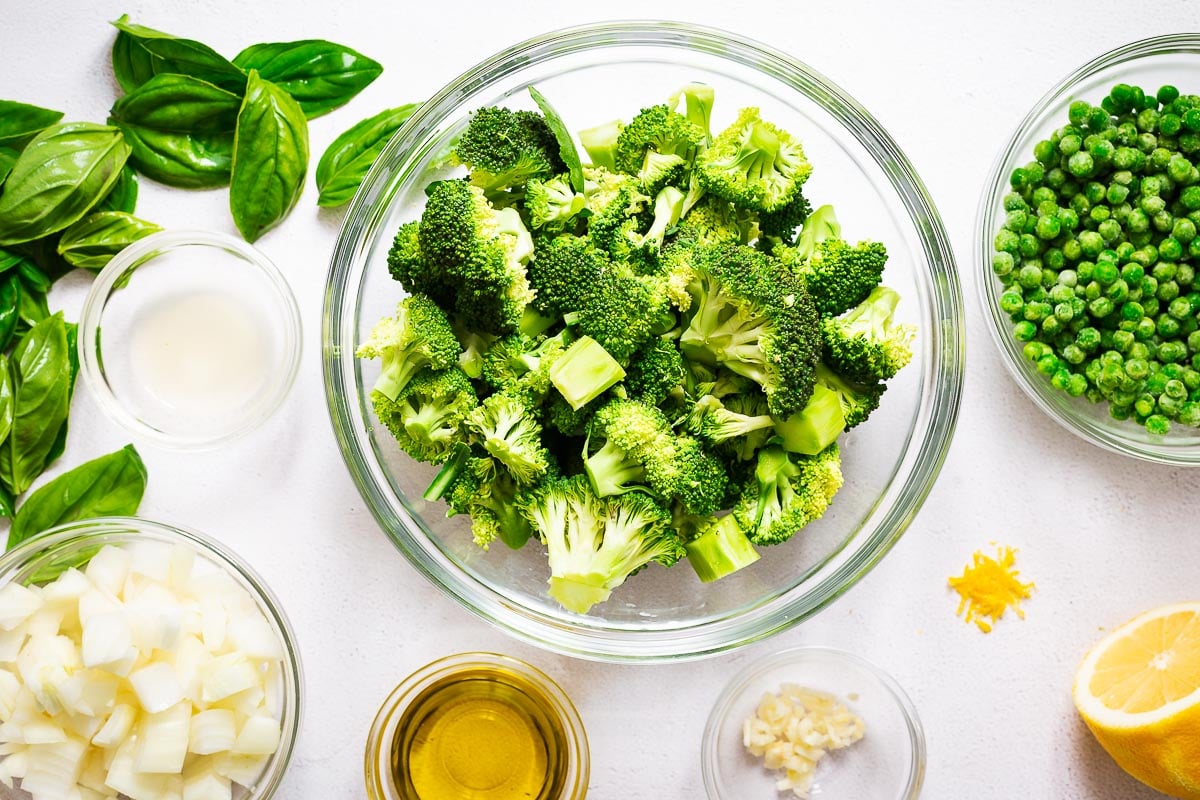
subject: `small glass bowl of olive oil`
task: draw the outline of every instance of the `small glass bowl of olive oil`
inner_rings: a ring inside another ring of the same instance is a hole
[[[367,742],[365,768],[369,800],[582,800],[586,796],[589,773],[589,750],[579,714],[559,686],[539,670],[513,657],[488,653],[464,653],[432,662],[408,677],[387,698],[376,717]]]
[[[295,300],[282,274],[261,251],[233,237],[205,231],[163,231],[147,237],[120,251],[98,275],[89,291],[80,316],[77,346],[82,376],[105,411],[133,433],[161,445],[180,449],[212,447],[244,434],[266,420],[281,404],[297,375],[300,353],[300,316]]]

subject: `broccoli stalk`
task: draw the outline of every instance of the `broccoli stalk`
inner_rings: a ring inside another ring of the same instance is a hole
[[[585,471],[596,494],[600,497],[607,497],[645,488],[646,476],[645,469],[641,462],[632,457],[612,440],[608,440],[596,453],[585,457]],[[588,447],[585,442],[585,454]]]
[[[683,114],[685,118],[703,132],[705,144],[711,142],[711,115],[715,97],[714,89],[709,85],[693,82],[682,87],[670,97],[668,106],[673,110]],[[683,105],[682,111],[680,107],[681,100]]]
[[[847,426],[840,394],[819,382],[814,387],[812,397],[802,410],[784,419],[775,419],[775,433],[783,447],[791,452],[809,455],[815,455],[834,442]]]
[[[430,502],[435,502],[441,499],[452,487],[458,479],[472,458],[470,446],[463,442],[458,442],[454,446],[438,473],[423,494],[423,498]]]
[[[827,240],[840,238],[841,226],[836,217],[834,209],[831,205],[823,205],[807,216],[803,221],[803,226],[799,235],[795,249],[795,256],[798,261],[804,261],[811,257],[816,251],[818,244]]]
[[[615,156],[617,141],[625,124],[620,120],[613,120],[594,127],[579,131],[578,136],[591,161],[592,167],[616,171]]]
[[[560,357],[555,360],[549,371],[549,380],[575,411],[579,409],[624,378],[625,372],[618,362],[591,337],[582,336],[570,345]]]
[[[385,317],[377,322],[367,340],[356,349],[358,358],[379,358],[382,362],[382,371],[372,389],[393,403],[416,374],[427,367],[437,370],[449,368],[457,363],[460,347],[447,316],[428,296],[412,295],[400,302],[395,317]]]
[[[761,557],[732,515],[726,515],[715,520],[695,538],[685,545],[687,559],[701,581],[707,583],[715,581],[757,561]]]

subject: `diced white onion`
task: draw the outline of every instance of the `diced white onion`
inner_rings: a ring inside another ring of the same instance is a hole
[[[201,755],[206,755],[229,750],[233,747],[237,738],[237,732],[234,711],[227,709],[210,709],[194,715],[191,720],[191,728],[188,748],[190,752]]]
[[[232,800],[232,786],[229,778],[217,774],[211,759],[198,759],[186,767],[184,771],[183,800]]]
[[[132,634],[128,620],[122,610],[93,615],[83,624],[82,647],[82,662],[88,668],[108,669],[123,663],[128,657],[132,644]]]
[[[142,708],[152,714],[164,711],[183,700],[183,690],[173,669],[166,662],[155,662],[129,674],[129,680]]]
[[[248,718],[244,724],[231,751],[234,755],[269,755],[275,752],[278,748],[280,737],[280,726],[277,720],[265,715],[256,715]]]
[[[104,748],[112,748],[122,743],[129,736],[138,713],[132,706],[125,704],[117,704],[102,727],[92,738],[92,744]]]
[[[34,590],[15,583],[9,583],[0,589],[0,630],[9,631],[21,624],[42,607],[43,603],[40,593]]]
[[[258,675],[253,664],[239,653],[232,653],[213,659],[205,669],[202,684],[201,700],[205,703],[215,703],[258,684]]]
[[[187,701],[181,701],[176,705],[161,712],[144,715],[138,724],[137,746],[134,752],[134,769],[139,772],[177,775],[181,773],[188,750],[192,705]]]
[[[129,571],[131,560],[130,554],[123,549],[112,545],[106,545],[90,560],[84,571],[86,575],[96,587],[112,596],[119,596],[124,585]]]

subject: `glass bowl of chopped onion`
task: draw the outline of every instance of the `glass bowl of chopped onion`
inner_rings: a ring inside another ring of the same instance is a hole
[[[1063,78],[1033,105],[998,154],[981,196],[975,228],[975,279],[978,298],[1005,367],[1037,407],[1072,433],[1106,450],[1161,464],[1200,466],[1200,377],[1194,361],[1197,302],[1179,312],[1170,302],[1183,296],[1195,300],[1200,284],[1194,277],[1200,245],[1192,236],[1200,220],[1195,193],[1187,208],[1180,205],[1182,190],[1195,184],[1194,174],[1177,183],[1165,181],[1177,166],[1195,161],[1200,144],[1195,130],[1160,139],[1157,118],[1173,98],[1163,88],[1187,95],[1200,94],[1200,34],[1179,33],[1138,40],[1097,56]],[[1153,386],[1160,364],[1158,345],[1168,340],[1178,353],[1160,360],[1179,372],[1172,387]],[[1092,153],[1093,128],[1100,126],[1071,107],[1098,113],[1115,138]],[[1099,373],[1089,374],[1089,363],[1115,357],[1118,369],[1102,388]],[[1075,290],[1088,309],[1067,310],[1063,286]],[[1111,253],[1118,273],[1110,278],[1092,270]],[[1139,102],[1150,116],[1111,104],[1114,90],[1126,102]],[[1152,203],[1143,205],[1142,179],[1153,177],[1157,184]],[[1035,297],[1037,268],[1042,268],[1044,297]],[[1020,208],[1020,199],[1040,191],[1039,201]],[[1181,239],[1173,239],[1177,219],[1187,219]],[[1080,247],[1084,234],[1094,239],[1096,249]],[[1059,329],[1043,337],[1048,316]],[[1021,271],[1030,268],[1030,287],[1023,287]],[[1158,253],[1168,239],[1176,254]],[[1133,123],[1130,136],[1121,133],[1121,122]],[[1018,224],[1030,232],[1013,240]],[[1069,159],[1081,157],[1076,177]],[[1126,372],[1123,365],[1136,359],[1142,363]]]
[[[959,280],[945,228],[921,180],[891,137],[851,96],[808,65],[765,45],[717,30],[670,22],[614,22],[561,30],[517,44],[462,73],[415,112],[382,152],[348,210],[328,274],[322,337],[326,395],[336,436],[350,473],[385,535],[421,574],[467,609],[515,636],[558,652],[598,660],[640,662],[695,658],[729,650],[786,629],[820,611],[863,577],[892,547],[918,512],[944,460],[957,416],[963,376],[964,345]],[[487,105],[536,110],[527,90],[533,85],[548,98],[573,132],[632,115],[694,81],[713,86],[712,131],[726,127],[744,106],[758,106],[764,118],[800,139],[814,170],[803,191],[812,204],[833,204],[847,239],[884,241],[890,256],[882,280],[902,296],[896,317],[917,327],[912,362],[894,378],[872,419],[839,438],[845,483],[824,517],[785,543],[762,549],[759,561],[713,583],[702,583],[687,563],[641,570],[584,615],[563,609],[548,595],[546,549],[533,539],[517,551],[495,541],[486,552],[475,544],[466,515],[447,519],[445,504],[422,499],[439,468],[411,460],[375,416],[369,396],[379,365],[354,356],[378,319],[394,313],[404,291],[388,272],[387,254],[399,226],[420,216],[429,182],[464,174],[446,160],[472,112]]]
[[[794,796],[800,798],[819,797],[825,800],[909,800],[919,797],[926,765],[926,740],[915,707],[897,682],[877,666],[853,654],[829,647],[801,646],[775,653],[749,665],[731,680],[714,705],[702,738],[701,765],[708,800],[748,800]]]
[[[236,800],[263,800],[276,794],[299,732],[302,678],[295,636],[274,595],[250,567],[219,543],[194,531],[142,519],[114,517],[67,523],[28,540],[0,557],[0,792],[2,800],[52,800],[70,797],[135,797],[141,800],[219,796]]]

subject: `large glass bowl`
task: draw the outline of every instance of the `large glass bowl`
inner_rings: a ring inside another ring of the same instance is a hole
[[[946,233],[924,186],[889,135],[851,97],[809,67],[776,50],[717,31],[679,23],[607,23],[556,32],[513,46],[464,73],[421,107],[388,144],[353,201],[334,252],[328,282],[323,326],[326,391],[335,433],[354,479],[385,533],[419,571],[470,610],[515,635],[555,651],[602,660],[648,661],[711,655],[773,634],[814,614],[858,581],[892,546],[914,517],[941,467],[955,422],[961,391],[964,346],[959,283]],[[436,470],[406,457],[370,411],[367,395],[379,366],[354,358],[354,349],[378,318],[393,313],[403,290],[389,277],[384,259],[398,225],[419,215],[428,181],[451,173],[438,167],[448,144],[473,109],[494,104],[532,108],[526,87],[536,84],[574,130],[586,128],[662,101],[689,80],[715,86],[714,130],[725,126],[742,106],[757,105],[768,119],[799,136],[815,169],[804,191],[814,204],[833,203],[848,239],[871,238],[885,242],[891,255],[884,280],[904,297],[898,315],[920,327],[913,363],[893,381],[876,415],[842,439],[846,484],[825,517],[786,544],[766,550],[758,563],[714,584],[702,585],[685,564],[667,571],[655,566],[632,578],[586,617],[564,611],[545,594],[548,572],[543,548],[535,542],[516,552],[497,544],[485,553],[472,544],[467,519],[446,519],[444,505],[424,502],[421,495]]]
[[[1004,222],[1003,196],[1010,190],[1009,179],[1013,169],[1032,161],[1034,145],[1067,122],[1067,108],[1077,98],[1096,105],[1118,82],[1139,86],[1153,94],[1162,84],[1176,84],[1183,93],[1200,93],[1200,33],[1164,35],[1134,42],[1098,56],[1064,78],[1033,106],[999,155],[987,181],[977,214],[975,248],[978,291],[984,314],[1007,369],[1035,405],[1072,433],[1107,450],[1159,463],[1188,466],[1200,464],[1200,429],[1175,424],[1166,436],[1151,434],[1133,420],[1118,421],[1109,416],[1108,403],[1093,403],[1056,389],[1022,353],[1023,344],[1013,337],[1013,323],[998,305],[1003,288],[991,270],[994,238]]]

